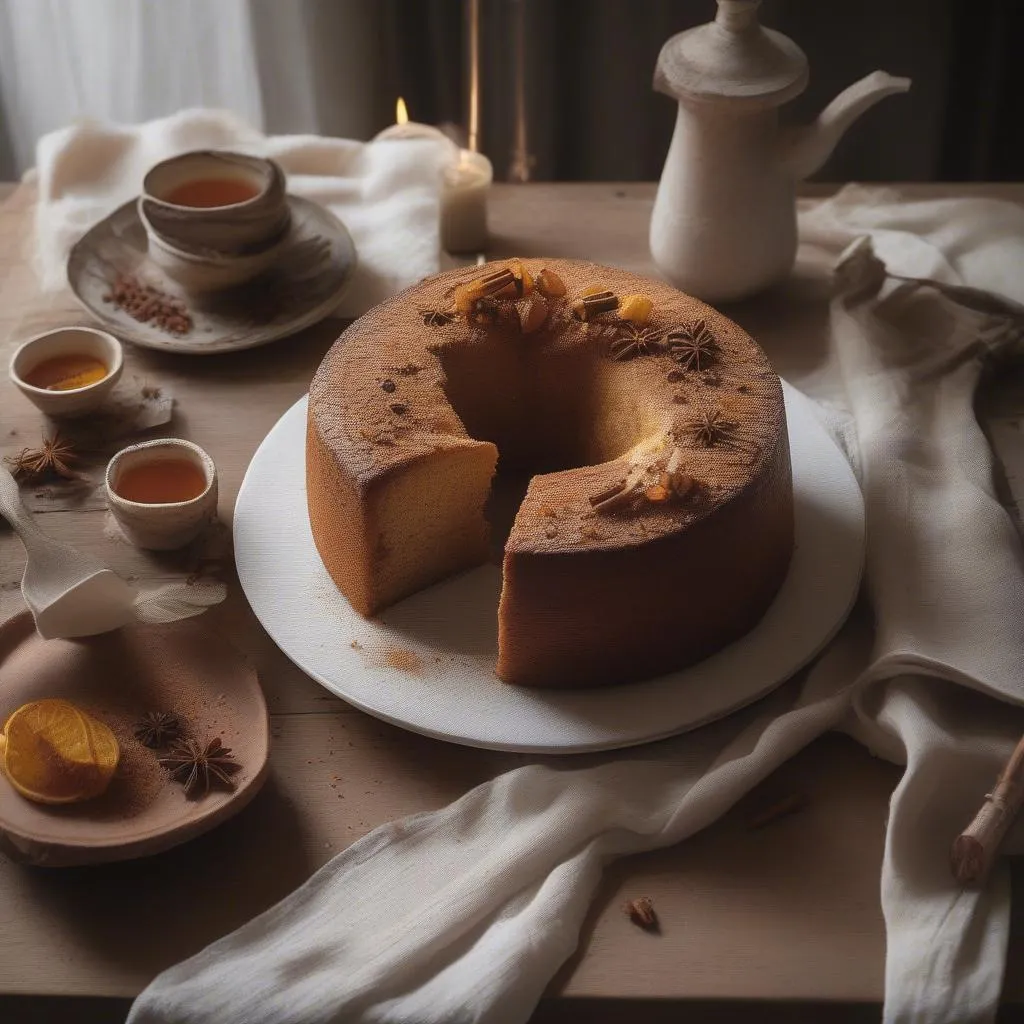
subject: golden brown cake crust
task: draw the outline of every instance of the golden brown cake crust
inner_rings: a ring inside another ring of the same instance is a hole
[[[703,604],[726,623],[702,624],[699,637],[639,658],[640,674],[694,661],[749,628],[767,606],[785,574],[792,546],[792,490],[781,384],[762,351],[744,331],[715,310],[661,282],[589,262],[529,259],[523,263],[535,276],[543,266],[559,274],[567,288],[566,298],[546,300],[548,315],[539,329],[524,335],[519,317],[526,303],[503,302],[498,323],[479,327],[451,314],[454,288],[514,261],[460,270],[429,279],[377,306],[348,329],[326,356],[310,387],[307,477],[315,540],[335,581],[364,614],[384,606],[373,586],[373,525],[360,524],[361,540],[344,539],[323,509],[366,508],[413,467],[446,452],[500,450],[502,462],[535,472],[506,545],[499,676],[518,683],[569,685],[630,677],[621,664],[599,679],[601,659],[581,654],[578,664],[593,666],[573,680],[565,643],[552,636],[549,645],[562,651],[547,667],[532,671],[527,646],[543,655],[542,618],[553,614],[574,635],[573,609],[560,616],[558,601],[577,601],[605,575],[608,590],[642,590],[638,565],[682,574],[673,586],[710,586],[723,597]],[[653,309],[645,328],[628,325],[614,312],[581,323],[572,312],[572,302],[590,285],[651,298]],[[625,656],[651,649],[654,630],[641,630],[647,640],[625,643]],[[697,359],[687,338],[702,331],[708,342]],[[657,584],[649,592],[669,601],[673,590]],[[715,580],[688,578],[687,562],[698,572]],[[510,619],[531,623],[529,638]],[[477,537],[471,546],[478,562],[483,549]]]
[[[700,502],[647,507],[642,516],[601,517],[601,529],[585,530],[596,521],[588,498],[621,479],[622,464],[591,465],[539,477],[518,518],[511,544],[525,550],[571,550],[582,545],[604,548],[646,540],[709,515],[750,483],[786,439],[781,384],[762,350],[742,329],[712,308],[661,282],[597,264],[559,260],[526,260],[530,268],[550,267],[562,276],[568,288],[567,300],[554,304],[548,322],[534,334],[523,336],[514,321],[480,330],[459,319],[436,327],[423,322],[427,311],[450,309],[453,286],[510,261],[438,275],[387,300],[351,326],[326,356],[310,387],[310,410],[321,437],[345,471],[363,487],[397,467],[438,449],[475,444],[447,397],[442,359],[452,350],[502,346],[509,350],[586,354],[598,369],[617,376],[653,410],[650,440],[665,439],[682,449],[687,470],[707,486]],[[572,316],[568,300],[589,283],[602,283],[620,294],[645,293],[654,301],[650,330],[665,333],[703,318],[717,343],[717,352],[702,371],[685,372],[666,350],[617,362],[606,355],[615,333],[608,320],[583,325]],[[695,435],[703,413],[715,414],[730,427],[727,443],[705,446]],[[544,532],[551,519],[549,506],[557,510],[558,534],[550,537]]]

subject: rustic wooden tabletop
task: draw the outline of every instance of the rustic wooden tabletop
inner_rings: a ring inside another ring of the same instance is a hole
[[[188,845],[144,860],[90,869],[27,869],[0,857],[0,1018],[12,1020],[122,1021],[127,1003],[153,976],[276,902],[340,850],[382,822],[448,803],[475,784],[526,761],[526,757],[461,748],[416,736],[366,716],[313,684],[277,650],[250,613],[233,576],[229,544],[205,554],[148,555],[108,536],[101,485],[106,460],[121,443],[98,444],[85,461],[87,485],[26,488],[25,497],[49,533],[98,555],[120,573],[136,579],[180,578],[201,569],[230,581],[228,601],[207,615],[257,666],[272,714],[272,774],[262,794],[235,819]],[[714,826],[676,848],[623,860],[607,870],[575,955],[553,982],[536,1020],[675,1020],[684,1009],[702,1020],[816,1020],[828,1006],[830,1020],[875,1020],[883,989],[884,931],[877,894],[888,798],[899,772],[843,737],[826,735],[796,757]],[[260,350],[226,356],[188,358],[128,348],[123,386],[149,384],[175,397],[174,420],[150,433],[190,437],[214,455],[221,477],[220,516],[226,524],[252,452],[281,414],[299,397],[342,323],[331,321]],[[490,255],[581,257],[651,273],[647,231],[653,185],[539,185],[494,187]],[[823,361],[828,283],[824,269],[801,262],[789,285],[727,311],[760,340],[782,374],[798,385],[811,379]],[[0,208],[0,359],[5,363],[14,344],[44,323],[87,321],[68,300],[39,299],[29,261],[33,190],[23,185]],[[1019,376],[996,381],[979,404],[1002,464],[1001,488],[1009,504],[1024,494],[1024,382]],[[3,376],[0,385],[0,456],[37,442],[49,425]],[[19,610],[23,552],[10,531],[0,525],[0,618]],[[663,925],[662,935],[650,936],[629,923],[620,906],[640,894],[653,898]],[[748,823],[759,810],[794,792],[809,798],[805,810],[752,833]],[[1021,931],[1014,929],[1005,996],[1010,1014],[1024,999]],[[979,191],[1024,202],[1024,186],[909,186],[913,194],[952,196]]]

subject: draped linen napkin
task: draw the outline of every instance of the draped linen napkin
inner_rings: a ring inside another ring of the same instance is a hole
[[[317,201],[341,219],[354,239],[359,264],[336,312],[338,316],[354,318],[392,294],[440,269],[439,217],[441,171],[451,153],[446,143],[429,139],[360,141],[312,136],[263,136],[227,111],[193,109],[131,127],[85,122],[61,129],[40,138],[37,148],[38,199],[36,225],[36,270],[43,290],[59,290],[66,284],[65,267],[69,248],[88,228],[139,194],[144,174],[158,161],[194,149],[232,149],[277,160],[287,174],[289,192]]]
[[[551,977],[573,950],[601,869],[613,858],[678,842],[709,824],[789,757],[827,729],[842,729],[907,770],[892,799],[880,881],[887,930],[886,1021],[991,1021],[998,1001],[1009,925],[1009,889],[1005,863],[998,864],[984,889],[961,892],[950,877],[947,852],[1024,730],[1024,633],[1018,623],[1024,600],[1024,568],[1019,540],[992,490],[990,451],[972,413],[972,396],[984,363],[1021,345],[1023,282],[1008,270],[1024,268],[1024,209],[985,201],[902,204],[885,196],[847,190],[802,218],[803,238],[835,255],[858,236],[869,235],[893,274],[935,278],[937,285],[889,277],[867,242],[856,245],[840,264],[831,316],[835,361],[848,400],[826,416],[848,448],[865,492],[868,547],[864,602],[810,671],[739,714],[674,740],[609,756],[598,768],[524,766],[478,787],[444,809],[381,826],[337,856],[274,908],[154,980],[133,1005],[128,1024],[327,1024],[331,1022],[526,1022]]]

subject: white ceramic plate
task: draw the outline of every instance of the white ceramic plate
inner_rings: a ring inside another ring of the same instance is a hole
[[[307,517],[304,472],[306,399],[295,404],[272,429],[252,459],[237,500],[233,527],[238,575],[251,606],[271,637],[291,660],[330,691],[378,718],[429,736],[478,747],[550,754],[585,752],[641,744],[692,729],[747,705],[782,683],[820,651],[844,621],[856,597],[864,558],[863,499],[846,459],[819,422],[808,399],[787,385],[785,391],[796,501],[796,546],[788,577],[762,621],[746,636],[699,664],[652,680],[593,690],[532,690],[504,684],[495,675],[500,569],[486,565],[413,595],[370,621],[356,613],[331,582],[314,545]]]

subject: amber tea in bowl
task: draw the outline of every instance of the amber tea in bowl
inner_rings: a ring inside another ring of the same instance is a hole
[[[211,150],[190,152],[158,163],[145,176],[138,209],[151,241],[194,255],[244,256],[267,248],[282,237],[290,221],[283,170],[273,161],[238,153]]]
[[[249,201],[260,194],[261,189],[258,184],[238,178],[202,178],[194,180],[186,181],[170,189],[163,198],[168,203],[179,206],[198,208],[211,208],[231,206]]]
[[[19,390],[47,415],[58,417],[84,415],[101,405],[120,377],[123,358],[121,346],[117,339],[106,332],[87,327],[72,327],[49,331],[31,338],[16,349],[10,362],[9,375]]]
[[[189,544],[216,516],[218,491],[215,465],[205,451],[188,440],[171,438],[151,441],[131,446],[117,453],[108,464],[106,476],[107,506],[129,540],[140,547],[153,550],[169,550]]]
[[[271,160],[223,151],[196,151],[163,161],[147,172],[137,209],[146,231],[150,259],[173,279],[193,293],[216,291],[242,284],[270,268],[278,258],[291,221],[283,170]]]
[[[183,458],[168,458],[160,461],[144,462],[127,468],[120,474],[116,484],[116,491],[119,496],[129,501],[142,504],[170,504],[190,501],[202,495],[207,486],[207,479],[202,469],[190,460]]]
[[[34,387],[52,391],[66,391],[79,389],[101,381],[109,374],[109,369],[104,361],[94,356],[80,353],[71,353],[66,355],[50,357],[31,369],[25,376],[25,382]]]

